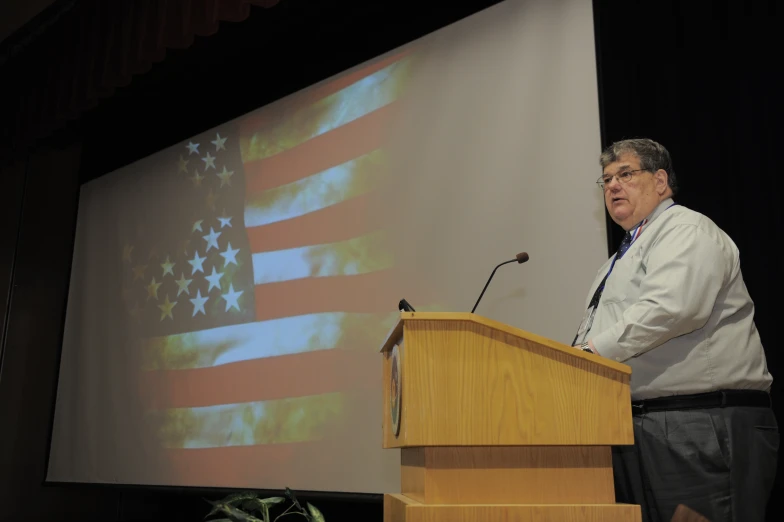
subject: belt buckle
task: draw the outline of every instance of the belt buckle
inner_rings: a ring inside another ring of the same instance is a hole
[[[632,403],[632,414],[642,414],[646,413],[647,410],[644,403],[636,404]]]

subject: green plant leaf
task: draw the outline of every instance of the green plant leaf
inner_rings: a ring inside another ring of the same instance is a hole
[[[257,493],[251,492],[242,492],[238,493],[232,494],[217,502],[211,501],[204,499],[213,506],[212,510],[204,517],[207,518],[221,511],[221,509],[217,504],[226,504],[231,506],[235,506],[240,503],[249,500],[257,498]]]
[[[275,518],[273,522],[277,522],[281,518],[292,515],[298,515],[303,516],[306,520],[310,520],[310,515],[302,510],[298,510],[292,511],[292,508],[296,507],[293,502],[289,507]]]
[[[318,508],[309,503],[306,503],[309,512],[310,512],[312,522],[325,522],[325,518]]]
[[[232,519],[247,522],[262,522],[262,520],[249,514],[244,511],[224,502],[211,502],[214,507],[228,515]]]
[[[304,512],[304,510],[298,501],[296,496],[292,490],[288,487],[286,487],[285,492],[286,497],[290,499],[293,503],[300,511]]]
[[[267,509],[271,506],[285,501],[285,498],[281,497],[271,497],[269,498],[261,499],[257,498],[246,500],[243,504],[243,508],[249,511],[256,509],[263,511],[266,507]]]
[[[213,507],[210,511],[205,517],[205,519],[219,512],[221,510],[220,509],[216,507],[214,502],[207,499],[203,499],[208,503],[211,504]]]
[[[239,493],[232,494],[221,500],[221,502],[235,506],[244,501],[258,498],[258,494],[253,492],[241,492]]]

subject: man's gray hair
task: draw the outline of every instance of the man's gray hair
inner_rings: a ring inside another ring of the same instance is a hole
[[[664,146],[650,139],[628,139],[613,143],[604,150],[600,157],[600,161],[602,169],[606,168],[610,164],[618,160],[620,156],[626,153],[632,153],[639,157],[641,168],[653,172],[662,169],[666,171],[668,175],[668,183],[673,193],[676,194],[678,189],[675,173],[672,166],[671,156]]]

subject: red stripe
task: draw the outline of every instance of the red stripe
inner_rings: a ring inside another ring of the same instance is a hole
[[[286,469],[297,456],[308,448],[319,447],[316,442],[263,445],[194,449],[164,449],[164,459],[168,461],[171,483],[195,486],[229,487],[263,483],[277,483],[282,480],[281,471]]]
[[[372,193],[359,196],[338,204],[291,219],[246,229],[250,244],[251,252],[256,253],[344,241],[367,234],[380,228],[381,224],[379,214],[370,212],[380,194]]]
[[[368,366],[378,362],[378,354],[372,351],[331,349],[244,361],[206,368],[174,370],[142,371],[140,383],[146,409],[191,408],[308,396],[359,389],[368,390],[377,386],[379,376],[367,371]]]
[[[643,228],[647,223],[647,219],[645,219],[642,223],[638,229],[635,234],[634,240],[639,237]]]
[[[268,125],[278,123],[283,116],[283,112],[288,111],[292,105],[300,107],[316,102],[333,94],[357,82],[366,77],[387,67],[413,53],[413,49],[409,49],[383,59],[324,84],[302,92],[282,101],[271,108],[272,115],[269,108],[260,110],[256,114],[252,114],[240,122],[239,127],[241,136],[245,137],[257,132],[263,132]]]
[[[393,102],[344,125],[308,140],[294,147],[263,159],[248,162],[244,165],[247,193],[252,194],[291,183],[327,169],[347,162],[382,146],[386,132],[394,115],[398,102]]]
[[[399,299],[399,289],[395,285],[395,270],[389,269],[371,273],[347,276],[318,277],[257,285],[255,289],[256,320],[267,320],[314,313],[331,312],[378,313],[394,312]]]

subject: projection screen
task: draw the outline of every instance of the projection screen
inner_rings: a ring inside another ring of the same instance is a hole
[[[604,212],[598,187],[600,139],[591,0],[536,1],[508,0],[387,54],[83,185],[81,192],[48,475],[48,481],[356,492],[399,492],[399,452],[381,449],[381,341],[397,317],[397,302],[404,297],[419,310],[469,311],[494,265],[524,250],[531,255],[527,265],[508,265],[499,271],[476,312],[567,344],[578,326],[587,289],[606,252]]]

